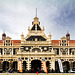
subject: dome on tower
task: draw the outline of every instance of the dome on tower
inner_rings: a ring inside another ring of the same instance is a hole
[[[67,32],[66,36],[70,36],[69,32],[68,34]]]
[[[3,32],[2,36],[6,36],[5,32],[4,34]]]
[[[6,34],[4,32],[2,35],[2,40],[5,40],[6,36]]]

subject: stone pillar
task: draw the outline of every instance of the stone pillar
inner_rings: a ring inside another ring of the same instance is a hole
[[[73,67],[73,63],[74,62],[70,61],[70,69],[74,68]]]
[[[13,68],[12,67],[13,64],[10,58],[9,64],[9,68]]]
[[[41,68],[43,71],[43,63],[41,63]],[[42,61],[41,60],[41,62],[42,62]]]
[[[52,59],[51,62],[51,69],[55,70],[55,59]]]
[[[68,56],[69,54],[69,47],[68,49]]]
[[[4,54],[4,47],[3,49],[3,56]]]
[[[30,70],[31,63],[30,65],[31,60],[30,62],[28,57],[27,66],[27,70]]]
[[[49,60],[50,65],[49,63],[49,68],[51,71],[51,62]]]
[[[23,68],[24,64],[23,66],[23,60],[22,63],[22,71],[23,73]]]
[[[12,56],[13,54],[13,47],[12,49]]]
[[[59,49],[59,56],[60,54],[60,47]]]
[[[1,73],[3,69],[1,68],[3,68],[2,65],[3,64],[1,58],[0,61],[0,71]]]

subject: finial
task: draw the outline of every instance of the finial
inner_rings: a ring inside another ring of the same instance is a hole
[[[36,18],[37,16],[37,7],[36,9]]]
[[[22,34],[23,36],[23,31]]]
[[[5,29],[4,32],[5,34]]]
[[[67,32],[68,34],[68,29]]]

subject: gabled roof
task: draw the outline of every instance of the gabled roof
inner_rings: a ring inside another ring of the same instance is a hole
[[[66,37],[64,36],[60,39],[66,39]]]
[[[11,39],[8,35],[6,38],[7,39]]]

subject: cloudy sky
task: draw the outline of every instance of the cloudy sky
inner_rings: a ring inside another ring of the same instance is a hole
[[[37,14],[39,18],[40,24],[41,22],[40,26],[43,27],[44,25],[45,29],[45,33],[48,37],[49,31],[52,35],[52,39],[60,39],[61,37],[66,35],[68,29],[69,34],[70,32],[71,38],[71,39],[75,39],[75,0],[0,0],[0,39],[2,38],[2,34],[4,31],[5,29],[5,33],[13,39],[18,39],[22,38],[20,36],[22,33],[22,31],[25,37],[28,32],[27,28],[28,30],[28,26],[30,26],[31,28],[33,19],[35,17],[36,11],[35,13],[36,9],[37,7],[38,12],[37,10]]]

